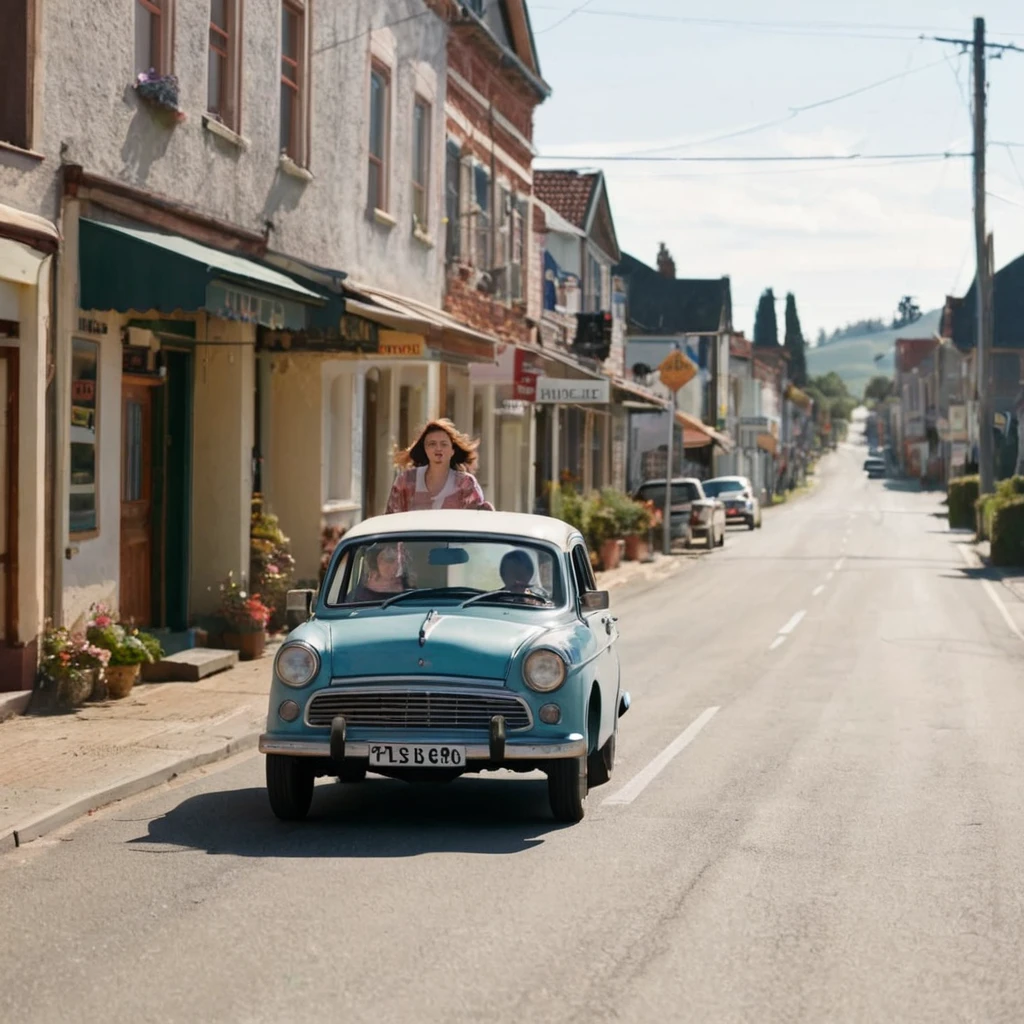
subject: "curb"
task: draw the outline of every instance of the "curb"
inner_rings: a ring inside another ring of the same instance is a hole
[[[261,730],[256,730],[196,753],[185,756],[170,764],[135,778],[131,778],[75,799],[36,818],[0,837],[0,854],[19,848],[91,812],[163,784],[186,772],[227,758],[235,754],[257,746]]]

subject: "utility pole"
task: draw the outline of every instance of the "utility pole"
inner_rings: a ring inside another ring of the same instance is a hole
[[[986,230],[985,184],[986,160],[986,112],[985,23],[983,17],[974,20],[973,59],[974,98],[973,113],[974,206],[976,255],[977,379],[979,426],[979,492],[983,495],[994,492],[994,453],[991,352],[993,319],[991,306],[992,242]]]
[[[1000,58],[1005,52],[1024,53],[1024,48],[1013,43],[1005,44],[986,42],[984,18],[975,18],[973,40],[958,39],[933,36],[932,41],[959,46],[964,53],[971,49],[973,58],[973,140],[975,236],[977,265],[975,287],[977,342],[977,392],[979,435],[979,490],[982,495],[994,492],[994,415],[992,349],[994,324],[993,295],[994,262],[992,237],[986,230],[985,198],[986,146],[986,51],[995,51]]]

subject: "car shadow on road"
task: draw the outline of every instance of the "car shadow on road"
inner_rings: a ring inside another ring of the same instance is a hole
[[[166,814],[149,822],[148,834],[131,840],[128,846],[147,853],[174,852],[172,848],[189,848],[213,854],[252,857],[343,858],[403,858],[435,853],[515,854],[543,845],[545,835],[568,827],[551,819],[545,780],[511,780],[467,777],[450,784],[417,785],[371,776],[359,785],[345,785],[321,780],[315,789],[312,807],[306,821],[289,823],[277,820],[270,810],[266,791],[263,787],[204,793],[187,799]]]

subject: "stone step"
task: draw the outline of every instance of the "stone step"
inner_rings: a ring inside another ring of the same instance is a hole
[[[157,663],[142,665],[142,679],[146,682],[196,681],[221,671],[234,667],[239,662],[239,652],[235,650],[226,650],[210,648],[192,648],[166,657]]]

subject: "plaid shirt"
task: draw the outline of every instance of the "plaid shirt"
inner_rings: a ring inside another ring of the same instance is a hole
[[[446,484],[436,496],[431,497],[425,485],[425,467],[416,467],[399,473],[394,483],[386,507],[386,514],[399,512],[438,509],[478,509],[494,511],[494,506],[485,499],[482,489],[474,476],[468,472],[450,470]]]

